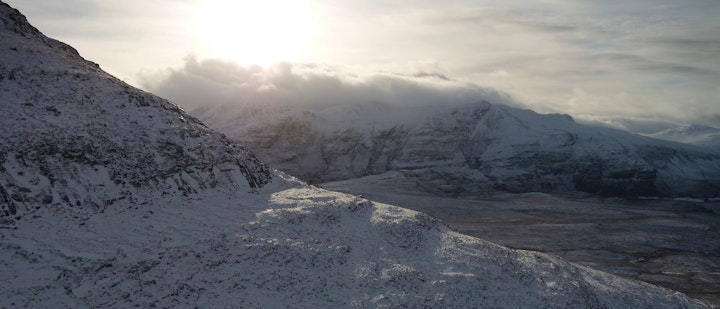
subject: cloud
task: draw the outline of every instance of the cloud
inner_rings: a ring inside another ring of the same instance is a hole
[[[495,30],[499,30],[498,26],[518,26],[534,32],[548,32],[552,33],[556,32],[563,33],[582,30],[582,28],[565,20],[559,19],[557,15],[549,12],[513,9],[481,8],[470,9],[464,8],[455,12],[451,12],[433,13],[425,19],[428,23],[441,25],[464,24],[473,26],[492,25],[496,27]]]
[[[20,10],[36,28],[48,36],[62,41],[76,48],[82,56],[100,64],[102,68],[124,80],[134,84],[133,78],[139,70],[152,68],[155,64],[164,67],[178,64],[184,55],[192,52],[197,43],[190,39],[194,20],[192,6],[198,0],[169,0],[147,1],[137,0],[115,1],[81,0],[55,1],[33,0],[5,0],[12,6]]]
[[[548,113],[567,113],[577,118],[629,129],[632,121],[706,125],[720,127],[720,62],[716,59],[720,48],[720,7],[715,0],[690,0],[681,2],[668,0],[604,1],[550,0],[526,1],[419,0],[377,1],[348,0],[344,1],[310,0],[315,32],[304,44],[307,53],[292,59],[292,63],[262,68],[246,65],[257,60],[241,58],[245,49],[257,49],[261,45],[239,40],[237,62],[212,60],[221,57],[233,57],[225,49],[222,55],[203,48],[204,33],[197,33],[191,25],[208,2],[195,0],[125,1],[70,0],[57,4],[51,1],[31,0],[7,0],[24,11],[38,28],[76,47],[82,55],[98,63],[112,74],[192,108],[209,104],[254,100],[281,100],[297,102],[380,101],[454,101],[451,92],[483,94],[482,87],[506,92],[529,108]],[[188,59],[181,61],[188,53],[207,60]]]
[[[97,14],[101,11],[96,1],[88,0],[81,0],[53,1],[28,0],[15,2],[16,1],[7,1],[14,7],[19,9],[25,14],[31,14],[39,19],[63,19],[86,18]],[[78,10],[77,7],[83,7],[85,10]]]
[[[232,62],[213,59],[199,60],[193,56],[188,56],[183,67],[142,76],[142,83],[144,88],[161,96],[168,98],[187,110],[192,110],[206,106],[229,103],[240,104],[254,103],[271,104],[300,104],[309,109],[322,108],[346,104],[381,103],[393,105],[403,105],[422,106],[444,104],[462,104],[485,100],[503,104],[512,104],[516,103],[507,95],[489,88],[483,88],[473,84],[450,79],[446,76],[435,72],[418,72],[414,74],[381,73],[363,74],[351,73],[341,68],[315,64],[281,63],[265,68],[258,66],[242,66]]]
[[[671,64],[657,63],[630,55],[612,54],[578,55],[560,55],[555,58],[529,58],[514,65],[524,68],[524,73],[516,73],[518,68],[507,64],[507,69],[488,72],[491,77],[521,84],[525,93],[541,93],[549,88],[558,95],[544,95],[550,98],[549,102],[518,101],[502,91],[459,80],[445,74],[431,71],[419,71],[415,73],[356,73],[342,67],[308,63],[280,63],[266,67],[240,65],[231,61],[212,59],[199,60],[196,56],[186,57],[184,66],[144,75],[140,78],[143,88],[171,100],[192,113],[195,109],[222,104],[244,104],[301,105],[307,110],[317,110],[333,106],[370,103],[421,106],[445,104],[460,104],[486,100],[491,102],[531,108],[544,113],[557,112],[569,113],[579,121],[594,125],[608,126],[636,132],[648,133],[655,129],[659,131],[675,124],[698,123],[715,124],[720,118],[720,107],[708,105],[704,93],[692,98],[685,93],[674,93],[678,83],[683,83],[682,75],[710,74],[706,71],[677,67]],[[657,83],[655,95],[665,100],[642,100],[646,94],[635,91],[644,83]],[[637,79],[620,87],[606,77],[624,74]],[[561,65],[568,62],[585,62],[587,71],[580,72]],[[556,75],[556,79],[545,83],[533,80],[527,73],[538,75]],[[642,79],[646,70],[656,72],[657,79]],[[560,85],[554,84],[558,76],[576,82]],[[679,74],[678,81],[661,79],[669,73]],[[592,78],[598,75],[598,81]]]

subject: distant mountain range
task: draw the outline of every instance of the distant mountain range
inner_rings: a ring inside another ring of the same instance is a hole
[[[576,123],[570,116],[559,114],[544,115],[528,110],[483,101],[472,104],[421,106],[400,106],[378,102],[339,103],[335,106],[320,108],[274,102],[259,104],[251,102],[226,103],[192,112],[210,126],[227,134],[253,151],[263,160],[275,167],[313,183],[319,183],[383,173],[387,171],[401,171],[430,192],[453,195],[471,195],[498,190],[513,192],[550,192],[554,193],[583,192],[606,196],[677,196],[712,197],[720,195],[720,154],[707,148],[650,138],[612,129],[586,126]]]
[[[374,202],[357,196],[317,189],[283,173],[270,170],[247,150],[193,118],[168,101],[126,85],[80,57],[72,47],[46,37],[28,23],[21,13],[0,1],[0,278],[0,308],[116,308],[139,307],[265,308],[414,307],[449,308],[505,307],[702,308],[700,303],[680,293],[640,282],[626,280],[539,253],[509,249],[458,233],[425,214]],[[386,143],[405,137],[404,128],[379,126],[369,136],[377,139],[364,170],[382,167],[394,146]],[[470,107],[469,119],[482,119],[487,113],[504,113],[486,104]],[[303,123],[286,122],[286,135],[302,129]],[[438,132],[432,126],[426,134],[440,134],[448,125],[440,118]],[[547,141],[552,145],[567,143],[568,135]],[[479,140],[493,139],[492,132],[477,133]],[[284,136],[280,140],[298,144],[303,141]],[[345,155],[350,152],[339,148],[324,150]],[[334,146],[353,145],[351,140],[340,140]],[[443,152],[436,152],[438,161],[444,161]],[[475,149],[466,149],[472,160]]]
[[[665,130],[651,134],[644,134],[647,136],[654,138],[672,141],[701,146],[712,148],[716,150],[720,150],[720,129],[711,127],[696,125],[689,125],[687,126],[682,126]]]

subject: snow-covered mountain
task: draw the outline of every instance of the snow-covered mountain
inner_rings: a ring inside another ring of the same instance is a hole
[[[720,151],[720,129],[711,127],[696,125],[690,125],[688,126],[682,126],[668,129],[655,133],[644,135],[655,138],[701,146],[710,147]]]
[[[400,170],[429,191],[454,195],[473,194],[495,190],[515,192],[566,192],[579,191],[612,196],[691,196],[704,197],[720,195],[720,155],[703,148],[648,138],[613,129],[590,127],[576,123],[570,116],[558,114],[544,115],[527,110],[482,101],[472,104],[445,104],[429,106],[398,105],[378,103],[339,103],[335,106],[316,108],[309,106],[250,102],[228,103],[193,111],[200,119],[237,140],[275,167],[306,180],[319,183],[383,173],[392,170]]]
[[[278,307],[534,307],[701,308],[701,304],[677,292],[638,282],[625,280],[538,253],[513,250],[460,234],[427,215],[345,194],[314,188],[279,172],[271,172],[249,152],[201,124],[169,102],[126,85],[80,57],[71,47],[41,35],[20,13],[0,1],[0,207],[0,296],[0,307],[106,308],[149,307],[267,308]]]
[[[270,170],[247,151],[180,110],[177,106],[165,100],[129,86],[104,72],[96,64],[86,61],[70,46],[46,37],[21,19],[21,15],[4,12],[1,32],[0,93],[2,100],[0,107],[2,139],[0,143],[0,216],[9,218],[28,214],[38,207],[75,207],[97,212],[120,200],[129,199],[136,203],[140,191],[190,193],[209,187],[224,187],[228,190],[251,190],[270,182]]]

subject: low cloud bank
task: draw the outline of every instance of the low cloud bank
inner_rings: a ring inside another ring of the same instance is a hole
[[[455,80],[434,72],[420,72],[413,74],[382,73],[354,74],[341,68],[312,64],[281,63],[265,68],[258,66],[242,66],[232,62],[213,59],[203,60],[190,56],[185,59],[185,64],[182,68],[142,75],[141,82],[143,88],[167,98],[189,111],[219,104],[284,104],[301,105],[308,110],[346,104],[379,103],[406,106],[419,106],[469,103],[486,100],[493,103],[517,105],[508,95],[493,89],[480,87],[474,84]]]
[[[454,79],[438,72],[420,71],[412,74],[383,72],[356,73],[342,67],[321,65],[312,63],[291,63],[285,62],[266,67],[251,65],[247,67],[231,61],[212,59],[199,59],[193,56],[187,56],[182,67],[144,74],[140,77],[140,84],[144,89],[169,99],[190,112],[222,104],[228,106],[267,105],[282,108],[301,106],[300,110],[318,110],[329,107],[374,103],[404,106],[425,106],[456,105],[482,101],[534,109],[540,112],[568,113],[580,122],[592,125],[611,127],[638,133],[652,133],[684,124],[691,124],[688,114],[702,114],[694,118],[696,123],[710,125],[720,121],[714,107],[701,111],[695,105],[682,105],[657,102],[652,107],[640,106],[631,96],[623,95],[609,96],[615,104],[611,104],[594,92],[590,93],[575,87],[571,96],[557,98],[557,104],[544,104],[523,98],[526,102],[517,101],[505,92]],[[535,92],[529,89],[530,94]]]

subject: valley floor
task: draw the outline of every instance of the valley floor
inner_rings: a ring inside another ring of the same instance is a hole
[[[387,173],[382,175],[323,184],[322,188],[361,195],[369,199],[417,210],[438,218],[459,232],[513,248],[537,251],[553,254],[573,262],[628,278],[640,280],[679,291],[714,306],[720,306],[720,202],[699,202],[664,200],[602,200],[595,198],[568,198],[539,193],[521,194],[506,194],[468,198],[457,198],[433,196],[422,192],[398,173]]]

